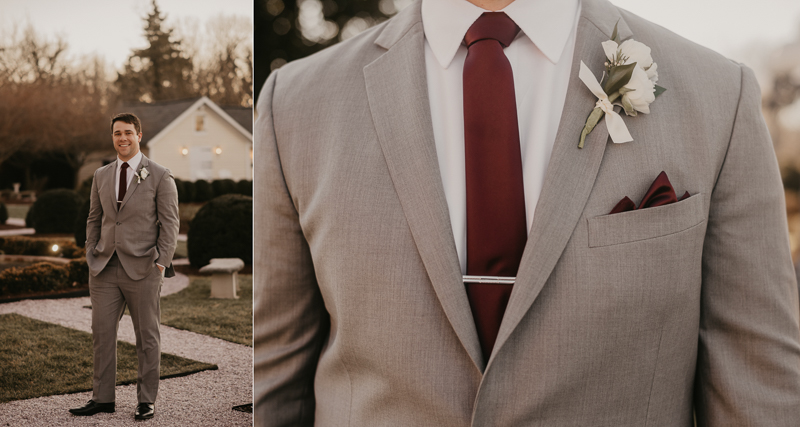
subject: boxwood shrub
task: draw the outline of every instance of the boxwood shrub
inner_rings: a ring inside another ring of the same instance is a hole
[[[5,224],[9,217],[8,212],[6,205],[2,202],[0,202],[0,224]]]
[[[34,239],[22,236],[15,236],[11,237],[0,237],[0,251],[5,254],[22,255],[49,256],[53,255],[51,249],[52,243],[45,239]]]
[[[85,258],[75,259],[66,264],[66,268],[68,273],[68,282],[73,286],[77,286],[88,285],[89,279],[89,272],[88,265]]]
[[[195,191],[193,201],[196,202],[206,202],[210,200],[214,197],[213,190],[210,183],[205,180],[198,180],[194,182],[194,187]]]
[[[253,180],[239,180],[236,184],[238,194],[246,195],[252,197],[253,189]]]
[[[84,247],[87,238],[86,231],[88,218],[90,207],[90,200],[86,198],[83,202],[76,216],[74,228],[74,233],[75,241],[76,245],[80,247]]]
[[[89,270],[85,258],[73,260],[66,264],[60,265],[47,262],[36,263],[25,267],[12,267],[0,272],[0,297],[4,297],[44,292],[86,288],[89,280]]]
[[[55,189],[43,192],[37,199],[29,211],[30,220],[29,227],[33,227],[37,233],[73,233],[78,210],[82,203],[80,198],[75,191],[67,189]]]
[[[211,184],[214,196],[217,197],[227,194],[237,193],[236,188],[236,182],[230,179],[220,179],[214,180]]]
[[[252,265],[252,244],[253,240],[252,227],[252,197],[235,194],[229,194],[215,198],[203,206],[197,213],[191,222],[187,238],[187,245],[189,260],[192,266],[197,268],[207,265],[211,258],[241,258],[247,265]]]
[[[0,272],[0,295],[4,296],[42,292],[53,291],[71,288],[73,283],[69,281],[69,270],[64,266],[60,266],[45,262],[41,262],[25,267],[13,267]]]

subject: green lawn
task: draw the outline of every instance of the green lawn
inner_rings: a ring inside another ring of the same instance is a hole
[[[91,334],[11,313],[0,315],[0,403],[43,396],[88,391],[92,389],[93,362]],[[216,365],[204,363],[169,354],[161,353],[161,378],[177,377],[209,369],[217,369]],[[130,384],[137,380],[137,359],[134,345],[119,341],[118,346],[117,384]]]
[[[178,293],[166,296],[161,299],[161,323],[173,327],[211,336],[236,343],[252,346],[252,275],[239,275],[238,299],[210,299],[210,277],[190,276],[190,285]]]
[[[31,206],[26,204],[7,204],[6,206],[10,218],[18,218],[23,219],[26,217],[27,213]]]
[[[176,250],[173,257],[176,258],[187,258],[188,256],[188,251],[187,242],[185,241],[178,241],[177,244]]]

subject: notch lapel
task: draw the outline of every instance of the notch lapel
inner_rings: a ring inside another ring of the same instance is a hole
[[[106,188],[110,188],[110,191],[106,190],[109,194],[106,196],[100,196],[103,197],[107,197],[111,199],[114,214],[118,213],[117,196],[117,188],[116,175],[118,166],[117,163],[117,158],[115,157],[113,165],[110,166],[104,174],[99,178],[107,182]]]
[[[608,130],[603,119],[587,137],[583,149],[577,148],[581,131],[597,100],[579,79],[578,75],[581,61],[585,63],[599,80],[604,70],[605,57],[601,43],[609,38],[617,21],[621,39],[630,38],[631,32],[614,7],[609,4],[585,0],[578,23],[575,48],[567,94],[552,153],[545,176],[542,192],[536,206],[534,218],[515,284],[498,335],[493,355],[499,352],[504,344],[538,296],[553,270],[581,216],[596,178],[608,140]]]
[[[477,368],[482,371],[484,364],[468,300],[464,288],[436,153],[428,96],[424,52],[424,38],[419,3],[407,8],[387,24],[375,43],[389,50],[363,69],[369,105],[378,137],[390,174],[419,253],[434,289],[447,317],[461,342]]]

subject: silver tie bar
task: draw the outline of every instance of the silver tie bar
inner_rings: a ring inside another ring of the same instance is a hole
[[[494,284],[514,284],[516,277],[492,276],[484,276],[466,275],[462,276],[464,283],[471,283]]]

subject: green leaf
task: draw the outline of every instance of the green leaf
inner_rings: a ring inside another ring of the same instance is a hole
[[[618,28],[617,28],[619,20],[616,22],[611,36],[611,40],[615,41],[618,45],[620,43],[619,38],[618,32]]]
[[[667,89],[658,85],[655,85],[655,92],[654,90],[655,97],[657,97],[667,90]]]
[[[617,66],[612,68],[609,73],[609,78],[604,90],[607,95],[616,92],[630,81],[633,72],[636,66],[636,63]]]

